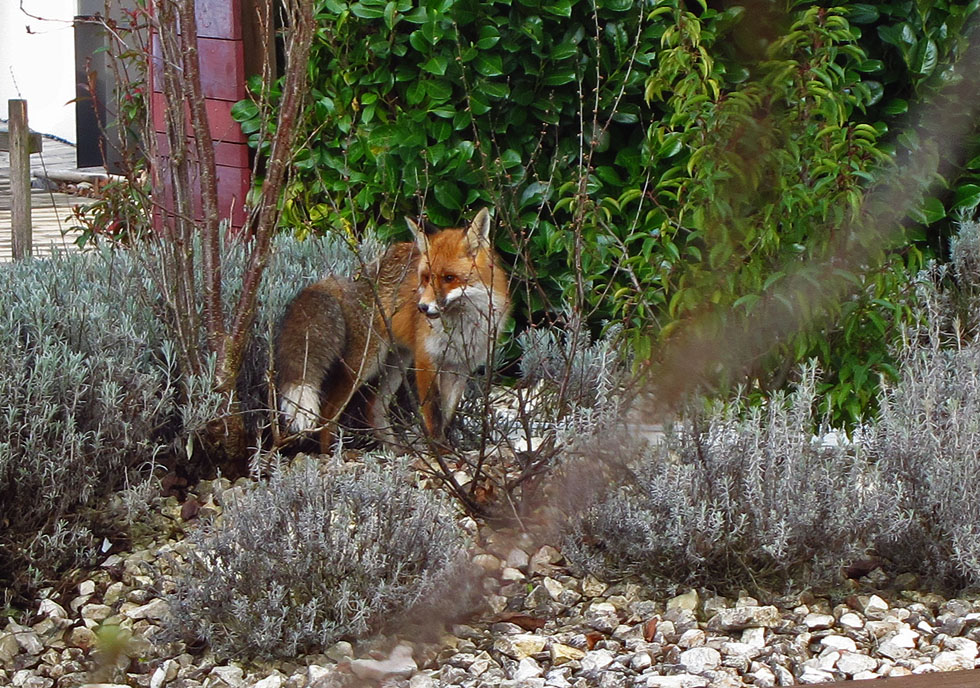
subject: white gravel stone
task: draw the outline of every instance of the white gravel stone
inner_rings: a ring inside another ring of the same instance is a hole
[[[588,574],[582,582],[582,594],[588,597],[599,597],[603,595],[608,588],[607,584]]]
[[[15,656],[20,652],[21,648],[14,634],[10,632],[2,632],[0,635],[0,665],[9,665]]]
[[[417,671],[418,667],[414,660],[412,646],[406,643],[401,643],[392,650],[388,658],[383,660],[365,659],[355,659],[350,661],[350,667],[355,676],[364,680],[379,680],[389,677],[396,677],[407,678]]]
[[[754,648],[761,649],[766,648],[765,633],[765,629],[760,627],[756,627],[754,628],[748,628],[743,631],[741,635],[741,642]]]
[[[560,551],[550,545],[544,545],[537,550],[530,558],[530,566],[529,573],[533,574],[550,572],[555,565],[562,561],[563,557]]]
[[[313,664],[308,667],[306,673],[306,688],[318,688],[327,686],[331,684],[334,672],[334,668]]]
[[[959,652],[972,657],[976,659],[978,652],[978,646],[977,642],[969,638],[963,637],[948,637],[943,640],[942,646],[944,650]]]
[[[976,663],[976,655],[958,651],[941,651],[936,656],[932,662],[935,667],[941,671],[969,670],[974,668]]]
[[[68,616],[67,611],[59,604],[53,600],[49,599],[45,599],[41,601],[38,609],[38,613],[55,620],[63,620]]]
[[[96,622],[100,622],[110,617],[113,613],[112,607],[102,604],[86,604],[81,609],[80,615],[84,619],[91,620]]]
[[[484,651],[477,656],[467,669],[468,672],[473,676],[480,676],[486,672],[491,666],[493,664],[492,659],[488,653]]]
[[[500,569],[502,565],[501,559],[491,554],[483,553],[473,555],[472,562],[488,573],[494,573]]]
[[[611,651],[604,649],[587,651],[581,660],[582,671],[588,673],[598,671],[604,669],[612,663],[616,656]]]
[[[408,684],[410,688],[437,688],[438,682],[430,673],[420,672],[412,676]]]
[[[726,657],[744,657],[747,659],[754,659],[759,653],[759,648],[753,645],[747,643],[731,642],[721,644],[721,654]]]
[[[851,676],[855,676],[864,672],[870,672],[875,670],[879,663],[872,657],[854,652],[849,652],[845,651],[840,653],[840,657],[837,662],[837,668],[841,671]]]
[[[777,625],[781,619],[778,609],[770,605],[765,606],[746,606],[721,610],[707,622],[708,631],[725,631],[738,630],[753,627],[771,627]]]
[[[501,579],[508,582],[520,581],[525,579],[527,577],[517,568],[506,566],[501,571]]]
[[[508,553],[506,559],[506,564],[510,567],[521,569],[526,569],[530,562],[530,556],[522,549],[514,546]]]
[[[155,669],[151,676],[149,684],[150,688],[159,688],[169,682],[174,680],[177,676],[179,668],[177,662],[172,659],[168,659]]]
[[[863,619],[858,614],[851,612],[847,612],[842,614],[838,622],[843,626],[854,629],[860,629],[864,627],[865,623]]]
[[[829,648],[833,650],[852,652],[857,652],[857,646],[855,641],[850,637],[838,635],[829,635],[820,639],[820,645],[825,648]]]
[[[684,632],[677,641],[677,645],[683,649],[687,649],[702,646],[706,643],[707,637],[703,630],[696,628],[694,629],[690,629]]]
[[[777,664],[771,668],[775,675],[777,685],[786,686],[794,685],[796,682],[795,678],[790,670],[784,666]]]
[[[209,675],[209,683],[214,684],[222,684],[234,688],[238,688],[244,685],[244,672],[242,668],[234,665],[217,666],[212,669]]]
[[[679,675],[659,676],[649,676],[645,677],[645,684],[646,688],[707,688],[710,680],[705,677],[687,674],[677,674]]]
[[[878,647],[878,652],[883,655],[892,659],[901,659],[909,656],[913,648],[915,648],[918,637],[917,633],[909,628],[905,628],[898,631],[891,635],[887,636],[884,640]]]
[[[44,650],[44,646],[38,635],[33,629],[11,622],[9,622],[6,630],[12,634],[16,642],[23,651],[30,655],[40,655]]]
[[[667,610],[674,609],[682,609],[693,612],[697,609],[700,603],[700,598],[698,592],[693,589],[685,593],[674,597],[667,601],[666,606]]]
[[[653,660],[649,652],[636,652],[630,659],[629,665],[632,670],[638,673],[642,673],[648,669],[653,665]]]
[[[546,677],[545,685],[549,688],[572,688],[572,685],[565,676],[551,672]]]
[[[586,654],[584,650],[560,643],[552,643],[549,649],[552,663],[555,666],[559,666],[568,662],[581,660]]]
[[[826,650],[816,658],[806,661],[804,666],[811,666],[818,669],[828,671],[833,671],[837,662],[841,656],[841,652],[834,650]]]
[[[545,577],[542,582],[545,589],[554,602],[559,600],[559,599],[566,590],[563,584],[556,579],[549,577]]]
[[[277,672],[269,675],[253,684],[252,688],[282,688],[284,681],[283,676]]]
[[[815,613],[809,613],[804,617],[804,622],[808,630],[812,631],[821,630],[825,630],[833,627],[835,620],[832,615]]]
[[[588,608],[585,615],[585,620],[588,625],[594,629],[603,633],[610,634],[619,626],[619,618],[615,606],[607,602],[594,602]]]
[[[715,670],[721,666],[721,655],[719,651],[710,647],[696,647],[685,651],[680,654],[679,662],[686,672],[694,674],[700,674],[710,670]]]
[[[512,635],[501,636],[496,639],[493,646],[495,650],[515,659],[519,660],[525,657],[531,656],[543,651],[548,643],[545,637],[532,634],[516,634]]]
[[[813,684],[830,682],[834,680],[834,676],[832,672],[810,667],[805,667],[800,677],[800,682],[804,684]]]
[[[533,678],[538,678],[543,675],[543,671],[540,665],[531,657],[526,657],[521,659],[513,676],[514,681],[525,682]]]
[[[770,668],[762,664],[758,669],[747,675],[752,679],[754,684],[759,688],[774,688],[777,682],[776,676]]]
[[[347,659],[350,659],[354,657],[353,647],[349,641],[340,641],[327,648],[324,653],[328,658],[338,663]]]
[[[864,614],[870,616],[883,613],[889,611],[889,606],[887,602],[877,595],[871,595],[866,602],[863,609]]]
[[[169,606],[166,601],[160,598],[156,598],[145,604],[125,612],[125,616],[135,620],[143,619],[152,620],[161,620],[166,616],[169,610]]]

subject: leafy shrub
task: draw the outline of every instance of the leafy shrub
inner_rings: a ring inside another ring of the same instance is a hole
[[[980,400],[980,351],[976,260],[980,223],[963,222],[953,242],[951,266],[932,266],[916,280],[918,299],[913,325],[907,327],[897,353],[896,381],[882,386],[878,419],[857,429],[852,440],[825,442],[813,436],[816,378],[813,366],[805,369],[800,387],[789,397],[776,396],[764,406],[716,405],[710,413],[683,419],[682,428],[643,455],[628,451],[630,477],[598,494],[582,491],[588,508],[573,518],[565,539],[566,554],[580,567],[604,577],[630,576],[677,585],[683,582],[752,586],[833,583],[839,564],[873,554],[893,572],[912,571],[927,580],[960,588],[980,583]]]
[[[864,557],[879,537],[888,536],[895,522],[887,493],[877,470],[868,461],[859,443],[821,442],[811,435],[817,378],[812,364],[803,371],[803,383],[791,396],[777,395],[768,404],[744,409],[735,404],[716,407],[705,416],[686,421],[687,429],[668,434],[664,442],[633,458],[631,479],[610,488],[573,518],[565,536],[564,552],[576,566],[604,578],[635,577],[657,584],[701,584],[724,587],[772,588],[791,584],[801,586],[835,582],[841,564]]]
[[[99,190],[98,198],[89,204],[72,206],[69,229],[79,233],[74,243],[80,248],[100,242],[105,242],[111,245],[133,246],[146,236],[149,230],[148,193],[146,188],[133,190],[129,181],[116,179],[109,182]]]
[[[445,506],[410,484],[403,470],[372,464],[354,472],[335,462],[321,468],[309,460],[274,474],[267,483],[259,483],[227,507],[220,520],[194,534],[186,562],[179,562],[175,591],[170,597],[172,631],[205,640],[218,654],[257,657],[290,657],[324,648],[340,638],[361,636],[388,623],[396,623],[421,607],[430,607],[451,588],[458,603],[465,600],[464,542]]]
[[[97,514],[106,497],[122,487],[144,493],[143,484],[157,469],[188,461],[203,449],[194,441],[198,434],[224,412],[220,397],[212,392],[213,369],[196,376],[180,371],[173,343],[168,340],[164,320],[168,315],[166,301],[155,295],[148,271],[155,269],[154,245],[144,245],[140,256],[124,251],[98,250],[0,266],[0,343],[6,354],[0,362],[0,393],[6,402],[0,417],[0,520],[6,524],[0,537],[0,582],[13,593],[27,592],[61,570],[86,562],[99,535],[126,527],[125,518]],[[269,416],[265,380],[272,333],[288,299],[305,283],[332,269],[354,269],[354,254],[331,238],[302,242],[283,236],[262,287],[259,313],[243,387],[254,430]],[[228,285],[240,284],[244,260],[241,249],[229,246]]]
[[[520,323],[558,318],[568,304],[586,314],[594,332],[610,321],[623,324],[640,361],[648,357],[678,327],[713,310],[721,324],[756,310],[758,302],[780,297],[787,272],[803,261],[821,258],[842,225],[859,216],[865,193],[897,150],[929,158],[929,145],[915,133],[891,131],[913,105],[959,79],[950,69],[965,54],[967,22],[977,7],[949,2],[914,10],[911,1],[891,5],[798,3],[789,9],[730,6],[722,11],[705,3],[560,0],[554,3],[476,3],[465,1],[322,0],[318,6],[319,27],[310,58],[312,88],[295,180],[285,201],[284,220],[298,232],[405,232],[399,216],[425,212],[437,225],[453,224],[469,206],[488,203],[498,210],[497,242],[521,286],[515,295]],[[976,185],[966,173],[950,198],[909,199],[915,226],[893,246],[864,237],[869,259],[836,271],[858,297],[830,309],[830,317],[782,343],[774,356],[757,360],[751,372],[765,393],[779,387],[800,362],[817,357],[826,373],[821,400],[836,422],[855,422],[875,409],[878,372],[890,370],[887,349],[904,317],[907,277],[940,242],[925,230],[980,200]],[[245,100],[234,113],[257,146],[266,127],[260,108]],[[913,185],[924,190],[939,169],[937,158]],[[829,315],[803,297],[786,308]],[[253,81],[254,92],[277,87]]]
[[[0,519],[5,525],[0,541],[0,578],[19,592],[39,584],[56,570],[79,563],[92,548],[94,523],[87,509],[124,484],[140,484],[160,458],[179,451],[181,432],[194,432],[194,426],[181,423],[184,390],[154,309],[144,297],[142,272],[127,255],[104,252],[85,256],[71,255],[1,266],[0,273],[0,343],[5,353],[0,365],[0,394],[5,401],[0,420]],[[195,400],[201,407],[208,404],[206,395]]]
[[[953,273],[959,281],[954,285],[941,279],[947,270],[938,267],[923,275],[920,284],[922,316],[917,326],[908,330],[899,353],[900,373],[898,380],[883,391],[879,421],[873,426],[872,445],[880,471],[896,484],[896,507],[909,516],[906,527],[896,541],[882,544],[882,552],[905,568],[931,568],[938,576],[961,583],[980,584],[980,484],[980,346],[976,320],[978,276],[976,267],[979,226],[976,222],[964,222],[953,242]],[[968,318],[958,317],[965,311]]]
[[[903,352],[900,379],[884,391],[879,422],[875,427],[875,453],[880,471],[897,484],[896,507],[909,516],[907,526],[898,539],[883,544],[881,552],[900,566],[916,570],[927,568],[940,578],[961,583],[980,584],[980,540],[976,537],[980,523],[980,356],[980,344],[974,341],[957,348],[929,348],[911,345]]]
[[[527,395],[525,412],[541,430],[555,432],[560,445],[567,447],[577,445],[581,440],[608,430],[620,423],[624,388],[629,378],[629,365],[622,354],[621,330],[613,329],[595,341],[583,326],[566,328],[534,328],[526,330],[517,337],[522,352],[521,363],[521,383],[530,390]]]

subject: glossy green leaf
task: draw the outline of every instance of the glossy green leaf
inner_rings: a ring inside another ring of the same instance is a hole
[[[436,200],[444,207],[450,210],[462,210],[463,194],[458,185],[448,180],[439,182],[433,186],[433,194]]]

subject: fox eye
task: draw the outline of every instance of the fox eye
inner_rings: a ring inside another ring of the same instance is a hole
[[[424,285],[428,283],[429,279],[429,273],[425,272],[420,275],[420,283]]]
[[[451,284],[458,280],[455,274],[448,273],[443,276],[443,282],[447,284]]]

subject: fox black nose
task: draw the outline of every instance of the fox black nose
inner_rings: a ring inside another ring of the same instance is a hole
[[[424,303],[419,303],[418,306],[419,311],[426,315],[429,319],[436,319],[440,317],[440,313],[438,309],[434,306],[430,306]]]

